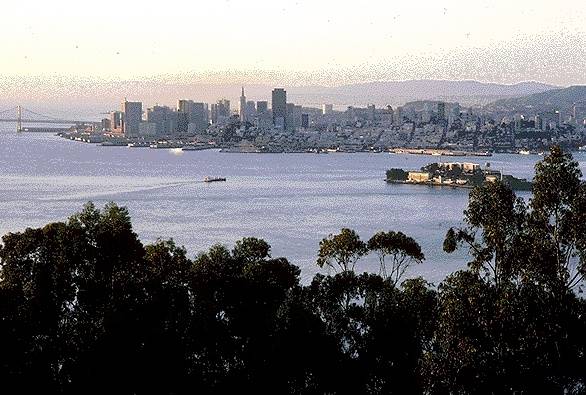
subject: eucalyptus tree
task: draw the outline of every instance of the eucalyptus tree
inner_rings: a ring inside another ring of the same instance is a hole
[[[353,230],[344,227],[338,235],[331,234],[320,242],[317,263],[318,267],[328,266],[336,271],[345,272],[354,271],[355,265],[358,260],[367,253],[367,246],[360,238],[358,234]]]
[[[400,232],[391,231],[387,232],[380,231],[371,237],[367,244],[368,249],[377,253],[380,265],[379,273],[382,277],[391,281],[394,286],[398,284],[408,268],[414,263],[421,263],[425,258],[418,243],[412,238]],[[389,267],[387,270],[387,257],[390,257]]]
[[[461,245],[466,245],[473,259],[468,264],[470,269],[475,272],[488,277],[498,286],[504,281],[510,280],[520,269],[516,256],[523,245],[523,233],[526,222],[527,209],[523,199],[517,197],[513,191],[506,185],[500,182],[487,182],[475,188],[470,192],[468,207],[464,212],[465,227],[448,229],[443,246],[445,252],[452,253]]]
[[[533,188],[533,197],[530,202],[531,212],[531,228],[536,250],[541,252],[542,258],[534,260],[532,269],[544,278],[549,278],[560,292],[571,290],[577,286],[584,280],[586,273],[586,184],[581,178],[582,174],[578,164],[573,158],[571,154],[563,151],[559,146],[553,146],[546,157],[535,166],[536,171]],[[550,259],[542,259],[546,255]]]

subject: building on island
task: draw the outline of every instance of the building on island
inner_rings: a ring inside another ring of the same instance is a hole
[[[428,172],[414,171],[410,171],[408,174],[408,182],[418,183],[427,182],[430,180],[430,173]]]

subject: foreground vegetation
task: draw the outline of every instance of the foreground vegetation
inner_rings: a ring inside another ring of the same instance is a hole
[[[5,393],[97,393],[136,394],[233,393],[352,394],[583,393],[586,389],[586,306],[579,294],[586,267],[586,187],[575,161],[556,147],[537,167],[531,202],[524,202],[502,183],[487,184],[472,190],[463,228],[448,230],[443,249],[470,248],[468,269],[451,274],[437,288],[419,278],[402,281],[407,267],[425,259],[416,241],[399,232],[379,232],[365,243],[349,228],[320,242],[317,265],[330,268],[334,275],[316,275],[309,285],[299,283],[300,270],[285,259],[271,257],[268,243],[250,237],[238,241],[231,251],[219,244],[192,260],[170,240],[143,246],[133,231],[127,211],[111,203],[100,211],[90,204],[66,222],[5,235],[0,250],[0,385]],[[365,254],[377,254],[380,264],[379,274],[357,274],[354,270]]]

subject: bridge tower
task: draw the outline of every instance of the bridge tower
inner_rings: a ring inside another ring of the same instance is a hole
[[[18,132],[22,132],[22,108],[19,104],[17,107],[17,124],[16,131]]]

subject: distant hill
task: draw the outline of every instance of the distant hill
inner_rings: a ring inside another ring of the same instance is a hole
[[[485,110],[500,113],[536,113],[557,110],[565,114],[571,114],[575,102],[586,106],[586,86],[571,86],[571,87],[546,91],[525,96],[498,100],[485,106]]]
[[[39,112],[56,115],[77,113],[85,119],[99,119],[108,111],[120,108],[120,102],[125,98],[143,101],[143,109],[156,103],[175,106],[178,99],[185,98],[212,104],[222,97],[232,100],[233,108],[237,107],[242,85],[238,83],[212,83],[190,82],[189,78],[180,78],[109,81],[95,80],[80,80],[44,77],[16,80],[0,76],[0,109],[14,107],[19,104]],[[409,80],[407,81],[387,81],[351,84],[334,87],[318,86],[290,86],[278,84],[244,84],[247,100],[271,100],[271,92],[274,87],[282,87],[287,89],[288,102],[320,108],[323,103],[333,104],[337,110],[343,110],[348,106],[365,106],[372,103],[378,107],[403,105],[408,102],[427,100],[439,100],[447,102],[458,102],[463,106],[482,106],[500,99],[524,96],[560,88],[536,82],[526,82],[509,85],[469,81],[425,80]]]
[[[340,87],[295,87],[288,89],[290,100],[308,103],[331,103],[339,106],[352,104],[359,105],[365,105],[371,103],[381,106],[388,104],[395,105],[401,105],[408,102],[424,100],[437,100],[457,102],[464,106],[477,106],[484,105],[499,99],[517,97],[548,91],[559,87],[536,82],[526,82],[510,85],[490,83],[484,83],[476,81],[420,80],[375,82],[338,86]]]

